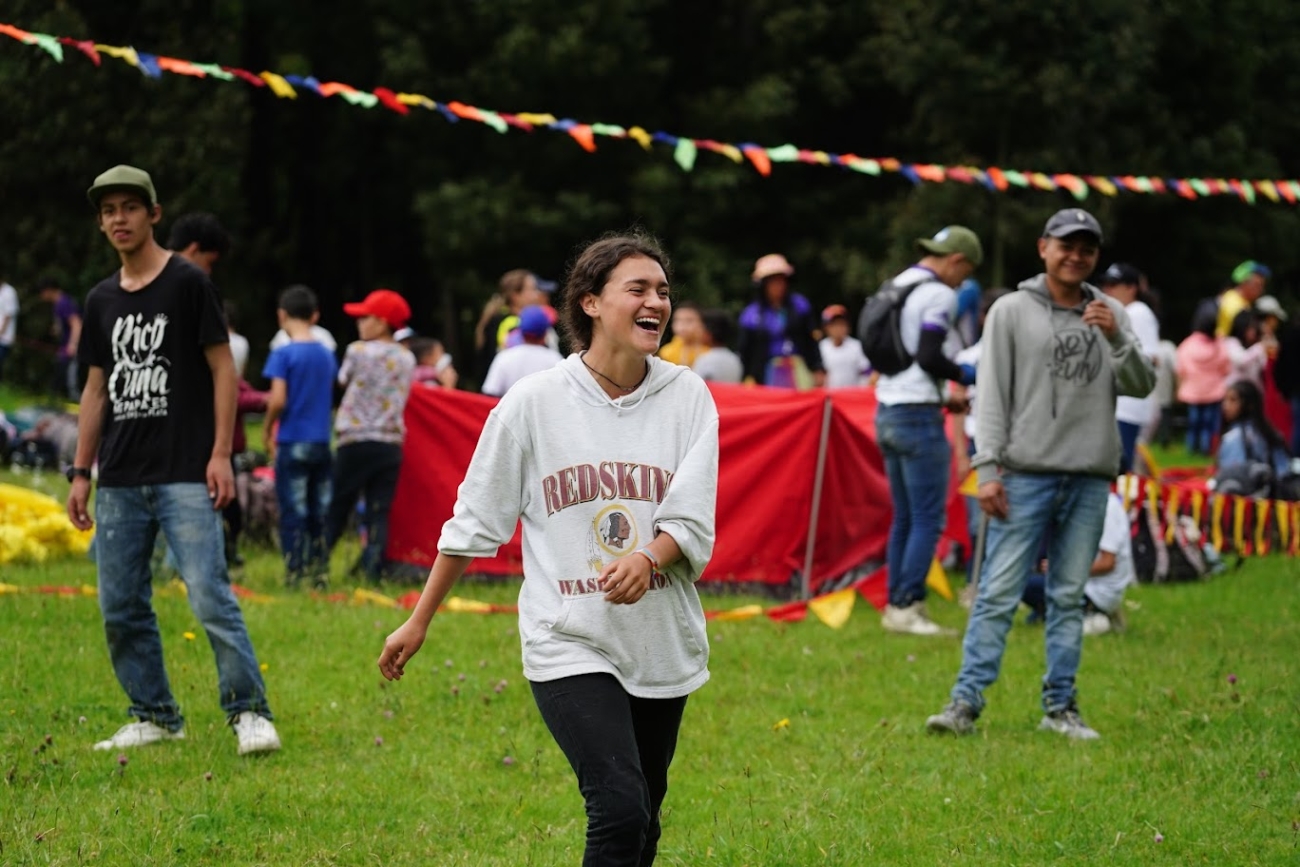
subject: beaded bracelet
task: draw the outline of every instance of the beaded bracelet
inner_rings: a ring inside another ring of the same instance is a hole
[[[652,566],[652,571],[656,571],[659,570],[660,566],[658,559],[650,552],[647,545],[647,547],[643,547],[635,552],[644,556],[649,560]]]

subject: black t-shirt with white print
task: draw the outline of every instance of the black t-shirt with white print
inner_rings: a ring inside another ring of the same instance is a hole
[[[77,363],[103,368],[106,386],[105,418],[98,458],[100,487],[121,487],[205,481],[215,433],[214,386],[204,352],[206,346],[229,342],[218,290],[203,271],[174,255],[153,281],[133,293],[121,289],[120,270],[94,287],[86,299]]]

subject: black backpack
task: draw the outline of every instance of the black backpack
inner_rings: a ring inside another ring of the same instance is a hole
[[[1200,530],[1189,516],[1176,516],[1172,544],[1166,541],[1168,527],[1164,522],[1160,509],[1144,498],[1131,504],[1129,513],[1131,534],[1132,554],[1135,576],[1139,583],[1164,583],[1196,581],[1215,572],[1215,564],[1210,562],[1203,544]]]
[[[900,323],[902,310],[907,298],[924,280],[903,287],[891,279],[885,282],[875,294],[868,299],[860,315],[858,326],[858,338],[873,370],[882,375],[897,375],[911,366],[914,361],[913,356],[906,350],[901,333]]]

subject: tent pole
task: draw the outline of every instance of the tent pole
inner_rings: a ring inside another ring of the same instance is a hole
[[[811,578],[815,549],[815,539],[819,518],[821,496],[823,488],[826,458],[827,456],[832,406],[831,398],[828,392],[824,399],[822,420],[816,464],[808,531],[803,570],[801,578],[801,599],[806,600],[811,599]]]

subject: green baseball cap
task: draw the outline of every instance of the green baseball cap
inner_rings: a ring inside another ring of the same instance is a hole
[[[1267,266],[1253,260],[1246,260],[1237,266],[1233,271],[1231,277],[1234,285],[1239,285],[1247,280],[1252,276],[1257,274],[1266,279],[1271,278],[1271,270]]]
[[[91,204],[98,207],[102,197],[110,192],[132,192],[141,195],[150,207],[157,202],[157,195],[150,175],[144,170],[128,165],[117,165],[99,175],[87,192]]]
[[[931,238],[916,239],[916,246],[928,254],[943,256],[960,253],[976,268],[982,263],[983,256],[982,245],[977,235],[969,228],[958,225],[951,225],[942,229]]]

